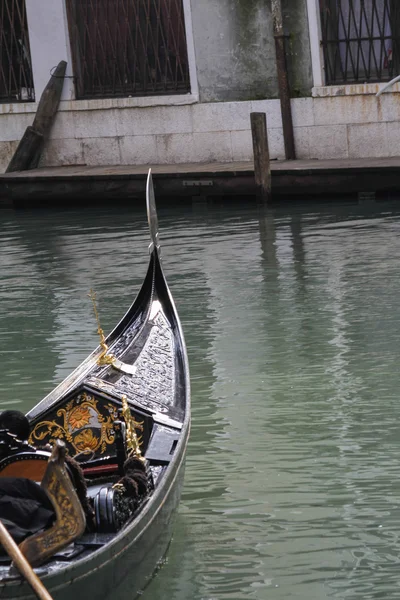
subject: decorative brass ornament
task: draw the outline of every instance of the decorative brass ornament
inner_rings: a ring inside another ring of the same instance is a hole
[[[116,369],[129,375],[134,375],[136,372],[136,366],[127,364],[116,358],[113,354],[109,353],[104,334],[103,329],[101,328],[99,316],[96,303],[96,293],[91,289],[88,296],[92,301],[94,309],[95,316],[97,323],[98,327],[97,331],[100,337],[100,344],[102,351],[100,355],[97,360],[97,364],[100,366],[109,365],[113,366]]]
[[[64,407],[59,409],[56,414],[59,419],[40,421],[33,429],[28,441],[33,445],[52,443],[57,439],[64,439],[72,456],[79,453],[88,454],[95,452],[101,454],[105,453],[107,446],[112,445],[115,440],[113,424],[118,417],[117,407],[110,403],[103,403],[94,397],[83,392],[68,402]]]
[[[96,320],[98,327],[97,332],[100,337],[100,345],[102,349],[102,352],[96,361],[99,366],[110,364],[108,365],[112,365],[115,360],[115,358],[112,354],[108,354],[108,347],[105,338],[103,329],[101,328],[99,316],[97,308],[96,299],[96,293],[92,288],[88,296],[92,301]]]
[[[138,422],[132,417],[128,402],[126,395],[123,395],[121,399],[122,403],[122,416],[123,416],[126,428],[126,445],[127,455],[130,457],[134,456],[138,458],[143,461],[146,460],[142,457],[140,447],[141,437],[138,437],[136,433],[136,428],[143,432],[143,422]]]

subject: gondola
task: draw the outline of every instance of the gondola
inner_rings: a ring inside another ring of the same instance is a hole
[[[94,293],[92,297],[101,344],[81,365],[26,415],[19,415],[16,410],[0,413],[0,516],[3,523],[8,521],[1,500],[8,497],[29,498],[44,514],[19,533],[18,546],[54,600],[126,598],[131,600],[144,589],[167,550],[183,484],[185,456],[190,426],[190,387],[187,355],[181,325],[163,272],[160,255],[160,245],[152,179],[149,171],[146,193],[151,242],[148,270],[139,294],[123,318],[106,339],[101,328]],[[4,550],[0,556],[0,597],[30,600],[37,597]]]

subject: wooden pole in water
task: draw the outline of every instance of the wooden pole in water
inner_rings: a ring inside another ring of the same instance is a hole
[[[53,600],[46,588],[37,576],[29,563],[10,534],[1,521],[0,522],[0,541],[6,551],[21,574],[32,588],[39,600]]]
[[[271,174],[267,130],[266,113],[250,113],[252,137],[253,143],[254,163],[255,181],[259,195],[264,202],[269,202],[271,197]]]
[[[67,63],[65,61],[61,61],[53,72],[49,81],[41,96],[33,124],[27,128],[5,172],[13,172],[33,169],[37,167],[45,142],[49,135],[59,103],[62,91]]]

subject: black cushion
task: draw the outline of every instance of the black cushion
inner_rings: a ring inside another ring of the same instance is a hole
[[[5,477],[0,479],[0,519],[14,539],[18,544],[27,537],[51,525],[55,518],[55,512],[50,500],[44,490],[36,482],[23,478],[11,478]]]

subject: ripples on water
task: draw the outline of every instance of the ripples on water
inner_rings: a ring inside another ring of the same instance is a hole
[[[165,270],[183,322],[191,365],[193,419],[184,492],[173,541],[165,564],[143,595],[147,600],[173,600],[356,599],[400,598],[400,487],[399,382],[400,212],[386,205],[283,208],[264,214],[251,206],[194,204],[159,210]],[[144,212],[141,208],[110,210],[0,212],[0,355],[2,367],[0,407],[30,408],[88,354],[97,343],[96,327],[87,293],[92,286],[97,291],[103,327],[108,332],[126,310],[146,271],[148,237]]]

